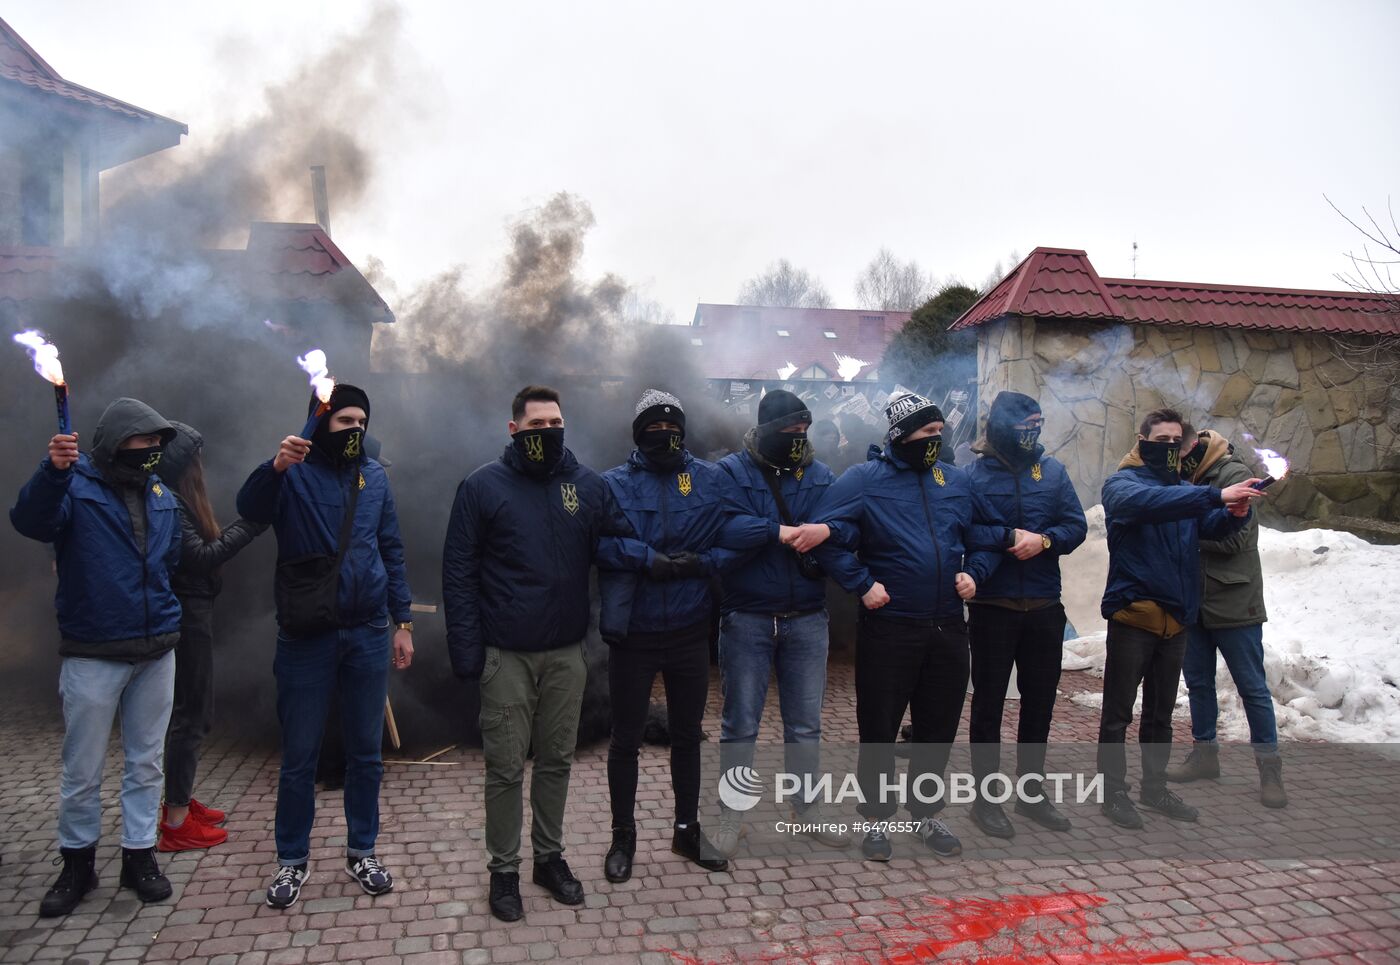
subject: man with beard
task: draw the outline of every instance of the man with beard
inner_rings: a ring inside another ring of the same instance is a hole
[[[1017,742],[1017,775],[1025,779],[1013,809],[1050,830],[1069,831],[1070,823],[1043,794],[1042,782],[1032,775],[1044,775],[1046,749],[1060,674],[1066,617],[1061,601],[1060,558],[1076,550],[1088,534],[1083,508],[1062,463],[1045,455],[1039,440],[1044,420],[1039,404],[1027,395],[1006,391],[997,394],[990,408],[985,439],[973,446],[979,457],[968,469],[969,482],[976,495],[975,520],[998,537],[988,548],[1003,551],[1002,561],[983,583],[969,608],[972,696],[970,726],[974,775],[979,786],[1000,768],[1000,740],[1006,693],[1014,666],[1020,697]],[[1000,805],[979,795],[972,807],[973,822],[990,836],[1012,838],[1016,831]]]
[[[786,544],[797,535],[796,524],[810,520],[820,498],[835,479],[829,467],[816,459],[806,436],[813,417],[799,397],[785,390],[768,391],[758,406],[758,425],[746,434],[742,450],[725,457],[718,465],[727,476],[726,507],[735,541],[748,555],[724,572],[719,652],[723,695],[721,748],[722,770],[751,763],[771,677],[776,674],[785,745],[785,771],[793,774],[814,775],[817,769],[829,639],[824,574],[809,553],[818,541],[813,536],[801,554]],[[799,798],[794,809],[819,845],[843,849],[845,838],[824,829],[816,803]],[[734,856],[743,829],[738,813],[725,806],[713,840],[721,855]]]
[[[581,905],[585,893],[564,858],[563,822],[586,675],[582,642],[590,621],[589,573],[603,536],[636,536],[618,512],[605,482],[564,447],[565,423],[557,390],[529,385],[516,394],[508,427],[512,440],[499,460],[478,469],[459,484],[443,551],[443,589],[450,660],[458,678],[480,681],[480,723],[485,761],[486,846],[490,876],[489,906],[495,918],[512,922],[523,916],[519,879],[525,761],[534,752],[531,784],[533,880],[564,905]]]
[[[336,384],[326,404],[311,399],[311,413],[301,436],[285,437],[275,457],[254,469],[237,496],[237,509],[247,521],[272,524],[279,544],[275,590],[279,628],[274,669],[283,749],[274,829],[279,869],[266,892],[267,905],[283,910],[295,903],[308,876],[309,848],[315,808],[315,767],[332,694],[339,700],[346,759],[344,802],[346,825],[346,872],[372,897],[392,890],[392,877],[375,856],[383,766],[381,752],[390,650],[390,620],[398,625],[392,635],[393,665],[405,670],[413,659],[411,600],[394,500],[383,467],[364,455],[363,442],[370,416],[370,400],[360,387]]]
[[[864,606],[858,634],[855,677],[860,748],[857,769],[863,799],[858,812],[870,822],[887,822],[897,811],[898,801],[881,790],[894,784],[894,746],[906,709],[911,715],[912,741],[906,800],[923,846],[943,858],[961,853],[960,840],[935,816],[947,802],[922,800],[912,790],[916,776],[943,775],[961,716],[969,672],[968,638],[962,608],[1000,561],[997,552],[966,552],[973,526],[971,489],[964,471],[939,462],[944,418],[938,406],[913,392],[891,400],[885,411],[889,426],[885,449],[847,472],[826,492],[815,513],[813,527],[836,532],[816,554],[842,588],[861,597]],[[869,860],[889,861],[893,849],[887,833],[877,827],[866,833],[861,850]],[[800,548],[806,545],[805,531],[793,543]]]
[[[46,918],[67,916],[97,884],[96,849],[102,827],[101,783],[114,716],[120,715],[125,770],[121,791],[121,887],[132,888],[143,903],[168,899],[173,888],[156,863],[157,821],[163,781],[162,750],[172,706],[181,609],[170,582],[180,557],[181,531],[177,499],[154,473],[175,429],[145,403],[123,397],[107,407],[98,424],[90,454],[79,453],[76,433],[53,436],[45,459],[21,491],[9,519],[21,535],[55,545],[58,586],[55,600],[61,637],[59,689],[65,725],[57,821],[62,871],[42,900],[39,913]]]
[[[1166,768],[1172,741],[1171,722],[1189,627],[1197,621],[1200,603],[1199,539],[1223,540],[1242,529],[1251,515],[1250,502],[1262,496],[1253,477],[1223,488],[1192,484],[1181,479],[1180,460],[1185,421],[1174,409],[1159,409],[1148,413],[1141,423],[1137,447],[1120,462],[1119,470],[1106,480],[1102,492],[1110,560],[1102,614],[1109,621],[1097,768],[1105,777],[1104,815],[1123,828],[1141,828],[1143,820],[1127,794],[1125,735],[1140,685],[1143,699],[1139,736],[1142,752],[1142,781],[1138,803],[1178,821],[1196,821],[1199,813],[1166,787]]]
[[[1259,775],[1261,803],[1271,808],[1286,807],[1287,800],[1282,781],[1274,706],[1265,675],[1263,657],[1263,624],[1266,620],[1262,571],[1258,549],[1258,520],[1252,516],[1242,529],[1223,540],[1200,540],[1204,589],[1198,622],[1189,628],[1183,671],[1189,694],[1194,746],[1180,766],[1167,769],[1167,780],[1180,782],[1219,777],[1216,675],[1217,653],[1223,656],[1244,706]],[[1182,475],[1193,483],[1221,487],[1245,481],[1253,474],[1228,441],[1213,430],[1202,430],[1192,449],[1182,456]]]
[[[608,755],[608,779],[614,839],[604,861],[605,878],[614,883],[630,879],[636,844],[635,812],[639,752],[656,674],[661,674],[665,689],[675,821],[671,850],[707,871],[725,871],[728,865],[702,833],[698,820],[701,725],[709,690],[710,576],[735,555],[717,546],[725,520],[721,472],[716,465],[693,457],[685,447],[686,415],[677,397],[649,388],[638,401],[632,427],[636,448],[625,464],[602,474],[614,498],[639,538],[604,537],[599,552],[600,632],[610,646],[609,673],[612,731]]]

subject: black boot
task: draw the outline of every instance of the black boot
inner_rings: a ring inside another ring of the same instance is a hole
[[[613,829],[612,845],[606,855],[604,869],[606,878],[609,882],[620,883],[630,879],[636,843],[636,834],[635,827],[618,827]]]
[[[60,848],[60,857],[56,862],[61,861],[62,869],[56,882],[48,891],[42,900],[39,913],[42,918],[64,917],[71,913],[85,895],[98,886],[98,877],[95,868],[95,846],[75,849]]]
[[[584,893],[581,885],[560,853],[556,853],[534,862],[533,883],[547,889],[555,900],[566,905],[578,905],[584,903]]]
[[[489,906],[493,916],[499,920],[509,922],[518,921],[523,915],[523,908],[519,888],[519,874],[514,872],[491,872],[490,877]]]
[[[997,838],[1010,839],[1015,836],[1015,828],[1005,814],[1001,805],[979,798],[972,805],[971,814],[973,821],[984,833]]]
[[[1198,809],[1188,805],[1173,792],[1164,787],[1152,790],[1145,789],[1140,793],[1139,802],[1142,806],[1165,815],[1173,820],[1185,822],[1196,822],[1199,816]]]
[[[1129,829],[1139,829],[1143,827],[1143,820],[1130,799],[1125,789],[1113,789],[1108,791],[1101,806],[1102,813],[1112,821],[1117,826]]]
[[[728,871],[728,863],[703,833],[697,821],[692,821],[683,827],[677,826],[673,835],[672,852],[685,858],[707,871],[714,872]]]
[[[147,903],[165,900],[172,895],[172,886],[168,879],[160,872],[156,860],[154,847],[142,849],[122,849],[122,863],[120,879],[120,885],[134,890],[141,901]]]
[[[1196,742],[1180,766],[1168,766],[1166,773],[1167,781],[1184,783],[1202,779],[1218,779],[1220,775],[1218,743]]]
[[[1043,783],[1038,780],[1030,780],[1025,783],[1024,797],[1019,793],[1013,809],[1016,814],[1027,817],[1044,828],[1055,831],[1069,831],[1072,826],[1070,820],[1059,811],[1045,793]]]

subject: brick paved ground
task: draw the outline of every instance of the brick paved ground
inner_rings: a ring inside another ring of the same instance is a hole
[[[956,806],[948,817],[963,837],[966,854],[945,862],[898,857],[886,867],[863,863],[854,856],[819,859],[742,858],[728,875],[704,875],[668,853],[669,789],[664,749],[645,749],[639,800],[641,836],[634,880],[616,887],[601,880],[601,860],[609,842],[604,746],[580,753],[569,805],[570,859],[590,894],[579,910],[557,906],[527,881],[525,921],[507,926],[492,921],[485,906],[480,752],[453,753],[438,767],[394,765],[386,773],[380,854],[398,876],[396,892],[375,901],[361,894],[340,868],[344,826],[337,795],[325,795],[314,838],[313,876],[292,913],[275,913],[261,904],[270,863],[276,757],[217,741],[206,755],[199,796],[231,811],[229,843],[209,852],[164,857],[176,894],[170,903],[145,907],[115,887],[117,808],[109,790],[100,867],[103,885],[66,921],[38,920],[37,902],[50,881],[59,723],[52,708],[36,713],[13,707],[0,711],[0,842],[6,875],[0,886],[0,962],[40,960],[288,963],[360,960],[475,963],[573,959],[664,962],[775,961],[823,962],[920,961],[1087,963],[1323,961],[1400,962],[1400,862],[1362,859],[1226,860],[1151,859],[1109,841],[1112,830],[1093,812],[1075,811],[1076,837],[1103,846],[1095,863],[1001,857]],[[1189,794],[1217,813],[1253,814],[1291,834],[1338,815],[1339,808],[1309,810],[1309,788],[1319,800],[1328,790],[1295,768],[1288,773],[1293,805],[1284,819],[1259,814],[1250,774]],[[853,740],[854,700],[848,668],[834,668],[825,726],[832,739]],[[1097,712],[1061,698],[1054,739],[1090,741],[1097,725]],[[1139,842],[1181,840],[1177,827],[1151,818]],[[1093,678],[1066,673],[1064,693],[1097,690]],[[105,788],[116,788],[119,764],[112,757]],[[1044,834],[1021,823],[1020,843]],[[770,706],[767,737],[775,737],[776,708]],[[714,700],[705,726],[717,733]]]

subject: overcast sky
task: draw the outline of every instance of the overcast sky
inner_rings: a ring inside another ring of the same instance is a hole
[[[1324,192],[1346,210],[1383,209],[1400,184],[1399,3],[890,3],[414,2],[402,5],[401,74],[388,92],[396,120],[376,133],[378,170],[370,194],[350,211],[332,204],[333,235],[355,261],[378,255],[402,289],[463,261],[477,280],[488,277],[502,254],[505,224],[562,189],[590,202],[599,223],[589,239],[588,271],[614,271],[687,321],[696,301],[731,302],[743,280],[782,256],[822,278],[837,306],[854,307],[853,277],[882,245],[936,273],[980,283],[997,260],[1039,245],[1084,248],[1101,275],[1130,276],[1132,240],[1138,240],[1140,277],[1332,289],[1358,236],[1325,205]],[[259,108],[261,90],[369,19],[370,3],[247,0],[236,4],[11,0],[2,15],[66,78],[189,123],[189,145]],[[309,194],[304,210],[267,211],[267,220],[311,220]]]

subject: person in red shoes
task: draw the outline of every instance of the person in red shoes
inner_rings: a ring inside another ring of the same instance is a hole
[[[165,747],[165,802],[162,809],[158,847],[163,853],[208,848],[225,842],[228,833],[218,826],[225,821],[225,812],[203,805],[192,796],[200,752],[211,725],[213,709],[213,606],[221,587],[220,568],[268,527],[239,518],[224,529],[219,526],[206,490],[202,462],[203,438],[193,427],[174,421],[175,436],[165,448],[160,474],[177,497],[182,535],[180,561],[171,579],[172,588],[183,609],[177,647],[173,706]]]

